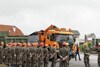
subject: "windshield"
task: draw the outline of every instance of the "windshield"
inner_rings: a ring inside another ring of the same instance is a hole
[[[56,37],[56,41],[67,41],[68,39],[72,39],[73,41],[73,36],[71,35],[61,35],[57,34]]]
[[[56,41],[60,43],[63,41],[70,43],[69,44],[69,45],[73,45],[74,44],[74,40],[73,35],[65,35],[57,34],[56,37]]]

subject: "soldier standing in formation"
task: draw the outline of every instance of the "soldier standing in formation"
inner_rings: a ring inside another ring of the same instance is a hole
[[[2,57],[1,60],[3,64],[4,62],[3,55],[4,51],[3,53],[5,46],[5,45],[3,41],[0,42],[2,43],[0,43],[3,48],[2,51]]]
[[[3,55],[4,61],[4,62],[7,66],[11,66],[11,62],[12,58],[11,53],[12,52],[11,49],[11,43],[7,44],[6,45],[6,49],[5,47]]]
[[[90,48],[89,48],[87,43],[85,43],[84,46],[84,61],[85,67],[90,67],[89,59],[90,53]]]
[[[5,43],[1,42],[0,45],[0,64],[4,63],[3,62],[3,44]]]
[[[68,63],[69,59],[68,56],[69,58],[69,50],[70,49],[66,48],[67,43],[66,45],[66,42],[62,42],[62,45],[63,47],[59,49],[60,61],[60,66],[58,67],[68,67]]]
[[[11,65],[12,67],[16,67],[16,54],[15,53],[16,43],[13,43],[11,49],[12,47],[11,51],[12,51],[11,57],[12,55],[12,61]]]
[[[8,45],[9,44],[6,44],[4,50],[3,49],[3,54],[4,64],[7,65],[6,62],[6,56],[7,52],[6,52]]]
[[[45,44],[43,49],[44,57],[44,67],[48,67],[49,58],[48,49],[48,44]]]
[[[38,49],[37,47],[37,55],[38,63],[38,67],[44,67],[44,59],[43,48],[44,44],[41,42],[39,45]]]
[[[32,43],[32,47],[30,47],[30,52],[31,56],[30,54],[31,58],[31,67],[37,67],[37,60],[38,62],[37,57],[36,51],[37,53],[37,47],[38,43]]]
[[[51,67],[56,67],[57,57],[56,47],[56,43],[54,43],[52,47],[50,49],[50,55],[51,63]]]
[[[30,43],[27,43],[27,67],[31,67],[31,60],[30,51],[30,47],[31,47]]]
[[[22,46],[22,67],[26,67],[27,60],[25,59],[27,59],[26,52],[26,43],[23,43]]]
[[[4,49],[4,42],[1,41],[0,43]]]
[[[21,50],[22,50],[20,46],[20,43],[17,43],[17,45],[15,49],[16,62],[16,67],[19,67],[21,63]]]
[[[69,66],[69,62],[71,58],[70,57],[70,52],[69,43],[66,43],[66,48],[68,49],[69,57],[68,55],[68,60],[67,61]]]
[[[21,67],[48,67],[49,54],[50,52],[50,59],[52,59],[51,62],[52,62],[51,67],[56,67],[57,57],[56,47],[56,43],[54,43],[52,47],[49,48],[50,51],[48,53],[48,46],[46,43],[45,45],[42,43],[40,43],[38,49],[37,47],[38,43],[32,43],[32,46],[30,46],[29,42],[28,44],[24,43],[23,44],[19,43],[10,43],[6,44],[6,48],[3,48],[2,43],[0,45],[0,63],[1,65],[3,61],[2,61],[4,58],[4,64],[6,64],[8,66],[16,67],[20,67],[20,65],[22,65]],[[62,44],[63,47],[59,49],[60,63],[60,67],[67,67],[69,66],[68,63],[69,65],[68,61],[69,63],[68,57],[69,59],[69,51],[70,49],[68,47],[68,43],[64,42]],[[84,61],[85,67],[90,67],[89,59],[90,53],[90,48],[89,48],[87,43],[85,43],[84,46]],[[97,48],[98,56],[98,67],[100,67],[100,47]],[[43,47],[44,45],[44,49]],[[100,43],[99,44],[100,46]]]
[[[21,48],[20,53],[20,66],[22,66],[22,50],[23,52],[22,47],[22,43],[20,43],[20,50]]]

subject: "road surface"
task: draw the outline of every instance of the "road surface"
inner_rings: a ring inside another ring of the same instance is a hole
[[[70,63],[69,67],[86,67],[84,66],[84,62],[83,58],[84,58],[83,54],[81,54],[81,59],[83,60],[79,61],[80,60],[75,61],[73,58],[70,62]],[[91,67],[98,67],[97,60],[97,55],[91,54],[90,57],[90,63]]]
[[[69,67],[85,67],[84,64],[84,59],[83,61],[84,56],[82,52],[80,55],[82,60],[80,62],[79,60],[75,61],[75,59],[71,59]],[[97,54],[91,54],[90,57],[90,63],[91,67],[98,67],[97,62]],[[57,67],[59,67],[59,61],[56,66]],[[49,66],[50,67],[50,63]]]

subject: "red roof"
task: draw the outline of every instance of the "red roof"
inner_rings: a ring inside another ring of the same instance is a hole
[[[0,32],[5,31],[7,31],[9,34],[9,36],[23,36],[23,34],[21,30],[15,26],[7,25],[1,25],[0,23]]]

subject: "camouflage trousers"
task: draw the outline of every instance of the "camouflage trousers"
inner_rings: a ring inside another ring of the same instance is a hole
[[[68,61],[60,61],[60,67],[68,67],[69,65],[68,66]]]
[[[44,67],[44,62],[42,61],[38,61],[38,67]]]
[[[100,67],[100,59],[98,59],[98,67]]]
[[[56,61],[51,61],[51,67],[56,67]]]
[[[27,65],[27,67],[31,67],[31,63],[27,63],[26,67]]]
[[[27,67],[27,64],[26,63],[28,62],[24,61],[22,63],[22,67]]]
[[[85,67],[90,67],[89,58],[90,57],[84,57],[84,61]]]
[[[31,67],[38,67],[38,63],[35,61],[34,61],[31,63]]]
[[[48,67],[48,62],[47,61],[45,62],[44,60],[44,67]]]

